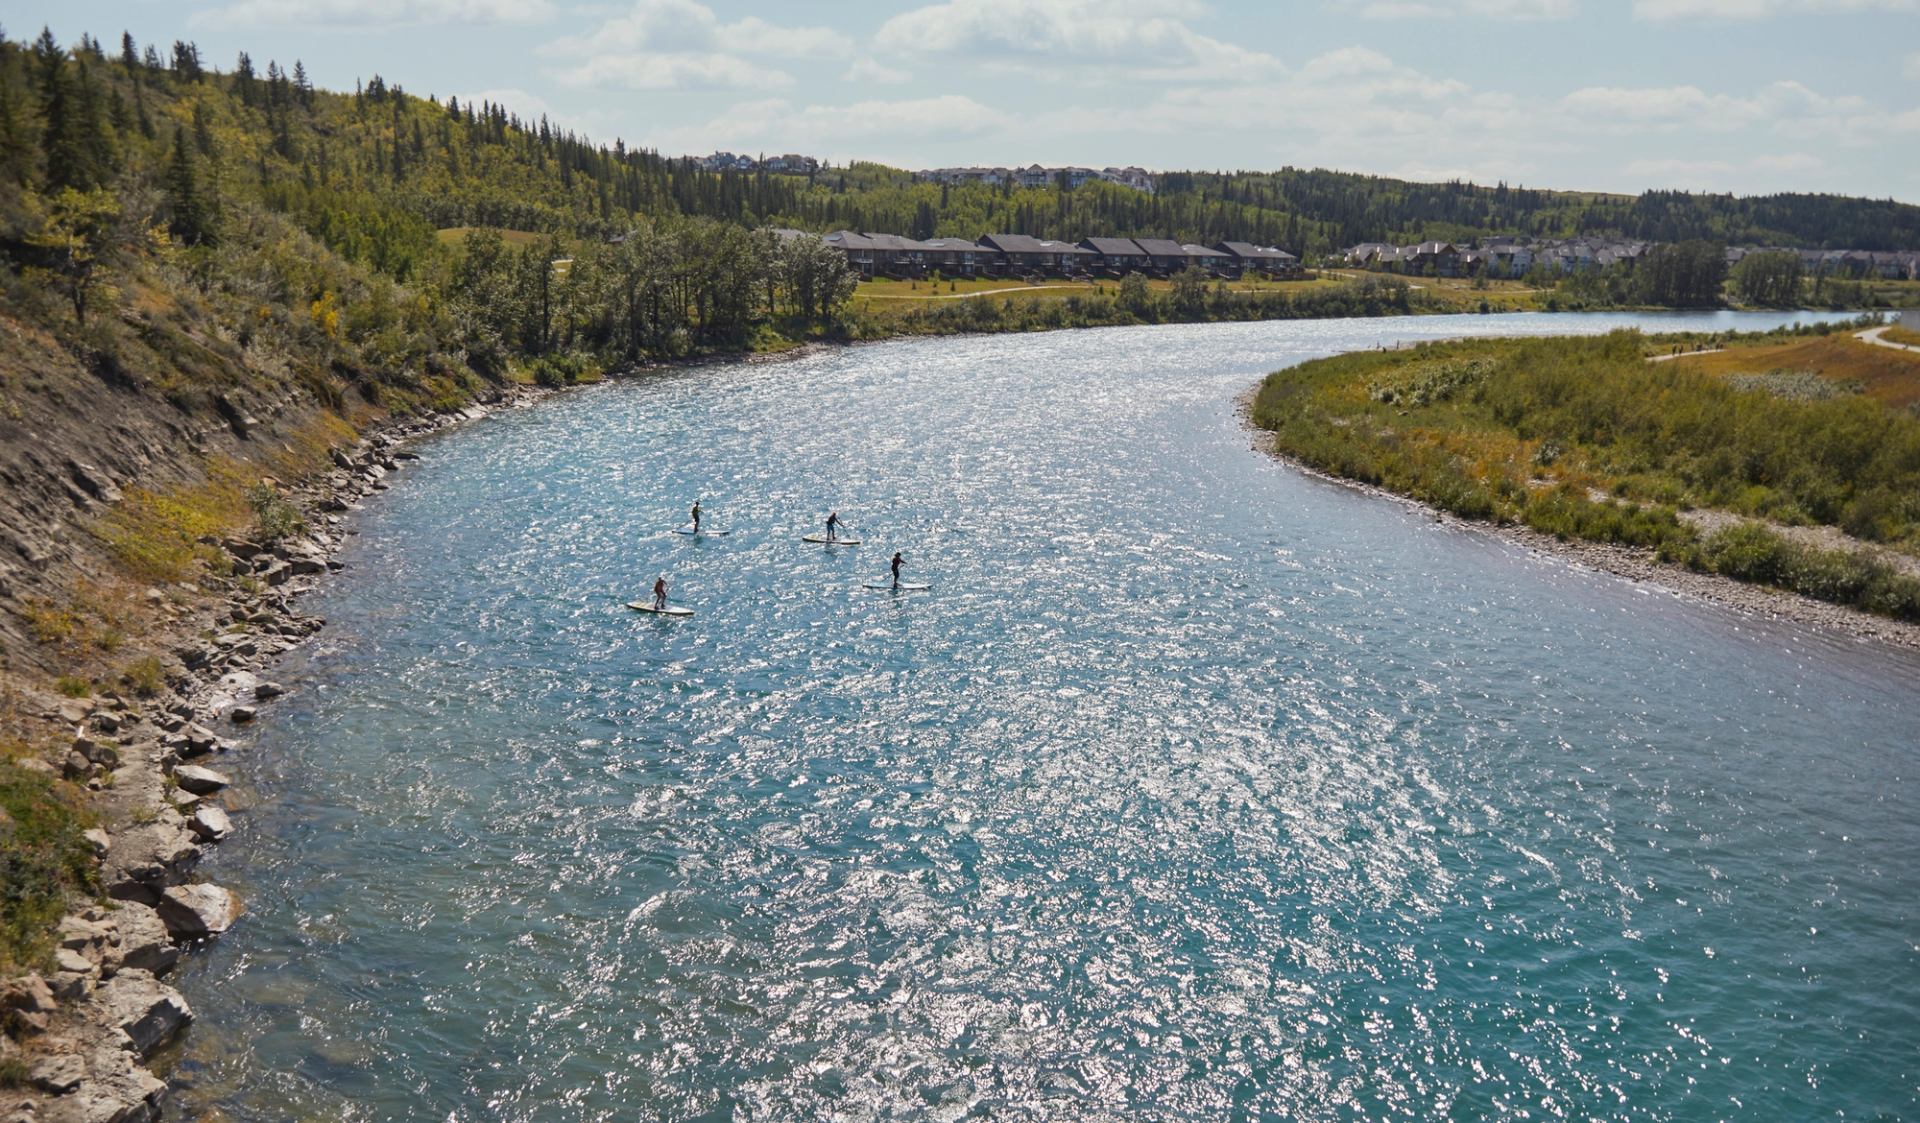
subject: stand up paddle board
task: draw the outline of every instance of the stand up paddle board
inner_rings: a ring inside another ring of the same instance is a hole
[[[660,608],[649,602],[636,601],[627,603],[626,607],[635,610],[651,614],[675,617],[689,617],[695,614],[692,609],[670,604],[664,608]]]
[[[857,545],[862,541],[857,538],[837,537],[830,540],[821,532],[804,536],[803,541],[810,543],[836,545]]]
[[[673,533],[687,536],[708,537],[722,537],[732,534],[732,529],[715,530],[707,529],[696,531],[688,526],[673,529]]]
[[[902,582],[895,586],[890,578],[882,577],[868,579],[863,586],[868,589],[910,591],[923,591],[932,589],[929,583]]]

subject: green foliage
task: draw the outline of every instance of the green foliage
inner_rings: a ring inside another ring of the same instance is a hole
[[[1853,606],[1898,619],[1920,622],[1920,582],[1862,551],[1821,549],[1793,542],[1758,524],[1744,524],[1723,529],[1705,539],[1690,560],[1700,568],[1747,582],[1773,586],[1829,602]]]
[[[604,373],[599,363],[589,356],[576,352],[539,356],[525,365],[524,373],[538,385],[553,387],[579,384],[598,381]]]
[[[308,527],[299,508],[270,485],[259,482],[248,489],[246,498],[254,518],[254,532],[261,542],[270,545],[303,535]]]
[[[1417,364],[1390,380],[1372,383],[1369,387],[1369,396],[1375,401],[1388,404],[1403,402],[1417,407],[1450,399],[1462,390],[1482,380],[1492,369],[1492,362],[1482,356],[1462,361],[1443,361]]]
[[[1635,287],[1641,303],[1663,307],[1710,307],[1720,304],[1727,271],[1723,244],[1694,238],[1681,243],[1657,245],[1648,251],[1633,272]]]
[[[92,695],[92,686],[86,679],[71,675],[58,677],[55,683],[55,690],[64,696],[72,698],[85,698]]]
[[[1919,585],[1870,555],[1809,549],[1754,525],[1718,533],[1703,543],[1675,512],[1683,504],[1714,507],[1784,522],[1825,522],[1864,540],[1920,548],[1920,418],[1856,395],[1754,393],[1707,374],[1643,360],[1648,346],[1635,332],[1594,339],[1525,340],[1428,345],[1409,352],[1353,354],[1306,364],[1270,375],[1255,400],[1254,421],[1275,432],[1279,449],[1324,471],[1385,487],[1465,516],[1518,521],[1559,537],[1641,546],[1712,571],[1911,620]]]
[[[1798,254],[1790,252],[1770,252],[1745,255],[1732,269],[1732,279],[1736,293],[1746,303],[1768,307],[1795,307],[1802,299],[1802,264]]]
[[[69,788],[48,777],[19,767],[10,760],[0,760],[0,976],[39,965],[52,951],[51,930],[73,896],[94,890],[95,873],[91,847],[81,834],[91,823]]]
[[[164,666],[158,657],[149,655],[136,660],[123,669],[120,676],[122,683],[139,697],[146,698],[157,696],[165,686]]]

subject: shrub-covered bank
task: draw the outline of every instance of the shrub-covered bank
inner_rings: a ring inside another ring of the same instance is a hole
[[[1273,433],[1277,451],[1331,474],[1379,486],[1467,518],[1522,525],[1559,538],[1648,548],[1662,560],[1907,621],[1920,621],[1920,582],[1901,560],[1920,552],[1920,417],[1853,393],[1820,396],[1785,394],[1646,358],[1669,344],[1622,331],[1599,339],[1479,341],[1426,345],[1408,351],[1352,354],[1309,363],[1270,375],[1255,397],[1253,421]],[[1791,538],[1770,525],[1835,527],[1859,544],[1830,549]],[[1693,507],[1731,512],[1753,520],[1704,532],[1688,514]]]

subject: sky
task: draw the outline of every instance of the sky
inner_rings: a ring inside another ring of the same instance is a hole
[[[1738,192],[1819,191],[1920,201],[1920,0],[666,0],[0,0],[0,24],[16,39],[50,26],[63,43],[86,31],[112,44],[127,29],[142,43],[189,38],[222,70],[244,49],[257,63],[302,61],[317,84],[343,90],[376,73],[416,94],[492,100],[592,137],[676,155],[804,153],[837,163],[860,158],[911,168],[957,165],[1139,165],[1153,170],[1321,167],[1410,178],[1626,192],[1663,188]]]

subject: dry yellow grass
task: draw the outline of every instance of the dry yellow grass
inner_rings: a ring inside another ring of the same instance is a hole
[[[1893,406],[1904,407],[1920,401],[1920,354],[1902,352],[1861,342],[1848,335],[1833,335],[1758,345],[1736,345],[1722,352],[1684,357],[1674,361],[1690,369],[1718,375],[1761,374],[1776,371],[1806,371],[1830,380],[1858,382],[1867,395]]]

